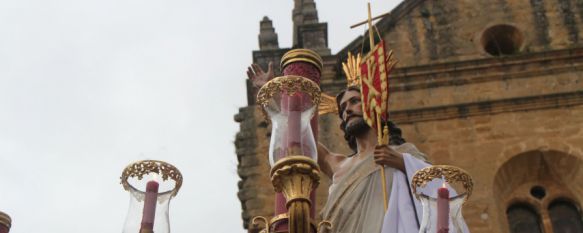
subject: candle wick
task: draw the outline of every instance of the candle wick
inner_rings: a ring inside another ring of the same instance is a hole
[[[442,176],[442,187],[445,188],[446,188],[446,185],[447,181],[443,175]]]

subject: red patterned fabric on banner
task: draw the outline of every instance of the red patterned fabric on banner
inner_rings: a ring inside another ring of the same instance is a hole
[[[384,42],[381,40],[363,59],[361,65],[361,89],[363,109],[363,116],[368,125],[376,130],[377,128],[376,119],[378,113],[382,119],[387,119],[388,115],[387,111],[388,107],[388,72],[393,64],[387,64],[387,58],[384,46]]]

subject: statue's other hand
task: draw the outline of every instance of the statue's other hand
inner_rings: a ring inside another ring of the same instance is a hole
[[[268,69],[266,73],[260,66],[256,64],[251,64],[250,68],[249,66],[248,68],[247,73],[248,78],[252,81],[253,85],[258,88],[262,87],[262,86],[274,77],[273,65],[271,61],[268,64]]]

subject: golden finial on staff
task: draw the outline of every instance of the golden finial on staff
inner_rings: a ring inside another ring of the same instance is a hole
[[[372,51],[374,47],[374,35],[372,21],[371,13],[371,9],[370,2],[367,3],[368,9],[368,24],[369,28],[368,33],[369,31],[369,37],[370,51]]]

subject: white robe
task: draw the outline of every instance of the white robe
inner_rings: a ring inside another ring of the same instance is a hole
[[[380,167],[374,163],[372,154],[356,164],[339,179],[333,179],[327,202],[322,212],[322,219],[331,221],[333,225],[331,233],[419,233],[419,225],[422,220],[422,205],[410,193],[409,185],[414,174],[418,170],[428,166],[425,155],[419,152],[413,144],[407,143],[400,146],[392,148],[404,155],[405,165],[407,174],[393,168],[386,167],[385,173],[389,195],[389,209],[386,213],[384,209],[380,176]]]

